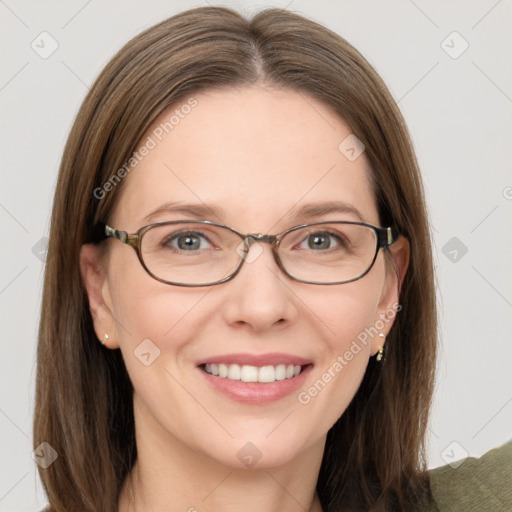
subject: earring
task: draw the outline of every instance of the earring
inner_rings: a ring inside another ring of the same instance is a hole
[[[106,341],[110,340],[109,339],[109,335],[106,333],[105,332],[103,339],[101,340],[100,341],[102,345],[105,345]]]
[[[383,358],[384,348],[384,346],[381,346],[378,352],[376,357],[376,361],[380,362]],[[379,336],[384,342],[385,336],[383,333],[379,333]]]

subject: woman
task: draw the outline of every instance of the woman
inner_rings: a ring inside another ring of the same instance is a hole
[[[424,440],[433,385],[436,343],[436,319],[431,248],[420,175],[403,119],[383,82],[361,55],[342,38],[313,22],[283,10],[267,9],[249,21],[227,8],[199,8],[172,17],[134,38],[107,65],[82,105],[64,152],[55,198],[45,281],[38,356],[35,446],[47,441],[59,457],[40,473],[53,510],[127,511],[154,510],[435,510],[424,459]]]

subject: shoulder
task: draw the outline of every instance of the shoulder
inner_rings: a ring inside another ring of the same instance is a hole
[[[481,511],[508,512],[512,510],[512,440],[502,446],[488,452],[480,458],[467,458],[461,463],[455,463],[431,470],[430,475],[432,494],[440,512],[456,512]]]

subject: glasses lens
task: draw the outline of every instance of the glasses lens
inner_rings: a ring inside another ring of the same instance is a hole
[[[240,259],[239,253],[242,240],[234,233],[227,228],[196,222],[173,223],[153,227],[143,234],[141,245],[142,258],[146,267],[155,277],[168,282],[193,285],[205,284],[220,281],[232,273],[236,268]]]
[[[353,280],[365,274],[373,263],[376,254],[377,244],[377,235],[372,228],[356,224],[334,223],[311,225],[291,231],[284,236],[279,247],[279,254],[283,266],[290,275],[304,281],[328,284]]]

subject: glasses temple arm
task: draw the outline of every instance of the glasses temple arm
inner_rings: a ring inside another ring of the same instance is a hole
[[[379,247],[387,247],[393,244],[397,240],[401,233],[395,228],[388,227],[379,229],[378,233],[379,239]]]
[[[128,234],[128,232],[115,229],[105,224],[104,229],[105,238],[113,238],[117,239],[123,243],[127,244],[135,248],[137,247],[137,243],[139,236],[137,235],[132,235]]]

